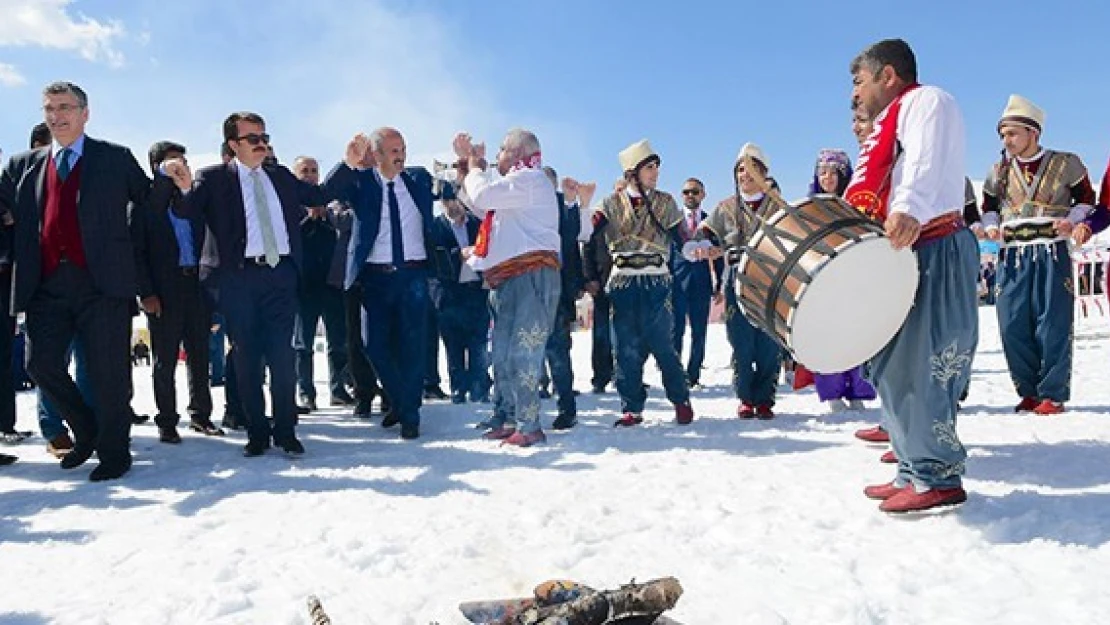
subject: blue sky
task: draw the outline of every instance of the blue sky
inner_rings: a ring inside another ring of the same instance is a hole
[[[519,125],[535,129],[544,146],[545,160],[564,173],[608,187],[619,174],[617,152],[637,139],[649,138],[663,159],[662,188],[676,193],[688,175],[705,179],[714,202],[732,191],[729,173],[735,153],[746,140],[761,144],[788,198],[803,195],[818,148],[841,147],[855,153],[849,127],[850,59],[867,44],[884,37],[904,37],[916,49],[921,79],[951,91],[961,103],[967,127],[969,176],[980,179],[999,154],[995,123],[1010,93],[1022,93],[1047,110],[1045,145],[1081,154],[1097,186],[1110,154],[1110,81],[1108,77],[1110,5],[1098,2],[763,2],[681,2],[570,0],[555,3],[314,0],[135,2],[120,0],[0,0],[0,145],[9,154],[25,147],[29,128],[38,120],[42,84],[64,78],[85,86],[91,98],[89,134],[127,144],[141,156],[152,141],[167,138],[186,143],[195,163],[211,161],[220,143],[220,122],[231,110],[256,110],[266,118],[279,158],[287,162],[302,153],[318,156],[325,166],[338,160],[350,135],[382,125],[396,125],[408,139],[410,160],[426,165],[435,156],[448,157],[452,133],[465,129],[495,147],[506,129]]]

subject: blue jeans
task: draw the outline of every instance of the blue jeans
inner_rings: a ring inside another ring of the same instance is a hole
[[[530,433],[541,429],[539,418],[540,404],[538,385],[547,343],[552,327],[561,289],[559,272],[551,268],[543,268],[511,278],[490,292],[490,307],[493,318],[493,361],[495,392],[494,415],[488,423],[494,427],[515,424],[521,432]]]
[[[612,309],[612,322],[616,368],[616,386],[621,398],[621,412],[641,414],[648,394],[643,386],[643,368],[649,354],[654,357],[660,369],[667,398],[676,405],[689,402],[689,390],[687,381],[672,341],[673,321],[671,297],[671,280],[668,276],[637,276],[623,282],[609,292]]]
[[[44,439],[49,441],[68,431],[62,417],[54,406],[37,387],[36,392],[40,431]],[[76,360],[76,370],[75,381],[80,392],[86,403],[95,411],[95,407],[92,389],[92,384],[87,367],[84,349],[80,342],[75,340],[70,346],[69,358]]]
[[[900,331],[870,362],[870,374],[882,401],[883,423],[890,435],[893,448],[899,462],[896,484],[912,482],[918,488],[950,488],[960,486],[965,467],[966,452],[955,431],[958,399],[968,380],[978,339],[978,248],[974,235],[965,229],[950,236],[926,243],[917,251],[919,283],[913,306]]]
[[[454,397],[464,397],[469,393],[470,401],[477,401],[488,395],[487,376],[488,364],[487,337],[490,316],[487,291],[478,283],[468,284],[442,284],[442,292],[438,314],[439,329],[445,346],[451,392]]]
[[[1062,402],[1069,401],[1072,363],[1072,333],[1074,317],[1074,295],[1072,289],[1072,265],[1067,242],[1059,242],[1052,245],[1031,245],[1001,250],[998,278],[999,290],[996,305],[1003,348],[1010,373],[1019,395]]]
[[[423,269],[405,268],[386,273],[364,268],[361,273],[362,295],[362,336],[367,357],[377,373],[380,384],[392,403],[393,410],[402,425],[419,426],[424,377],[426,369],[428,314],[429,301],[427,272]]]
[[[739,307],[734,289],[730,280],[724,288],[726,305],[724,313],[728,339],[732,347],[733,387],[737,398],[754,406],[774,404],[777,381],[781,365],[782,349],[774,340],[761,329],[753,325],[744,315]]]

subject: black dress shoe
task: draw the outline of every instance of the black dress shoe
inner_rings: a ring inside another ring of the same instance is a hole
[[[182,440],[175,426],[159,426],[159,441],[164,443],[173,444],[180,444]]]
[[[329,400],[329,405],[335,407],[345,407],[355,405],[356,399],[345,393],[341,394],[332,395]]]
[[[556,419],[553,421],[552,428],[555,430],[565,430],[573,428],[577,423],[576,416],[572,414],[564,413],[558,415]]]
[[[418,425],[403,425],[401,428],[401,438],[405,440],[411,440],[419,438],[420,434]]]
[[[390,411],[386,413],[381,424],[381,426],[385,428],[389,428],[394,426],[400,423],[399,418],[394,411],[390,410]]]
[[[448,399],[449,396],[437,385],[429,385],[424,387],[423,397],[424,399],[433,400],[443,400]]]
[[[137,414],[132,412],[131,419],[132,425],[140,425],[146,423],[151,418],[147,415],[143,414]]]
[[[66,469],[72,469],[82,465],[90,458],[95,450],[95,447],[90,443],[85,443],[78,441],[72,450],[67,453],[62,459],[60,463],[61,468]]]
[[[270,446],[269,441],[261,441],[251,440],[243,447],[243,457],[255,457],[263,455]]]
[[[0,466],[4,466],[12,464],[17,461],[18,458],[16,456],[5,454],[0,454]]]
[[[305,453],[305,449],[302,443],[297,438],[293,437],[284,441],[280,442],[275,441],[275,444],[283,450],[287,456],[296,457],[300,457]]]
[[[367,419],[371,418],[372,412],[372,400],[360,399],[354,409],[354,417],[362,419]]]
[[[124,459],[107,462],[103,461],[90,473],[89,480],[95,482],[117,479],[121,477],[128,472],[132,465],[132,461],[129,453]]]
[[[210,419],[204,418],[195,418],[191,420],[190,429],[195,432],[201,433],[207,436],[224,436],[225,432],[214,424]]]

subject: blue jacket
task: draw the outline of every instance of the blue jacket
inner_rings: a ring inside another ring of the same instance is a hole
[[[695,295],[703,295],[707,298],[711,297],[713,290],[713,280],[710,274],[710,266],[708,262],[702,261],[689,261],[683,255],[680,247],[674,243],[670,260],[670,268],[673,279],[673,288],[678,291]],[[689,232],[688,222],[684,219],[680,226],[680,232],[684,242],[690,240],[694,233]],[[718,259],[712,262],[718,276],[722,275],[724,264],[723,259]],[[699,223],[707,218],[706,211],[700,211]]]
[[[353,170],[341,162],[327,176],[325,186],[336,191],[338,199],[347,202],[356,215],[347,252],[347,266],[344,288],[349,290],[358,278],[362,267],[368,258],[379,233],[383,191],[374,170]],[[431,246],[432,237],[431,228],[434,219],[432,210],[433,202],[431,179],[424,168],[407,168],[400,176],[422,216],[423,232],[428,262],[434,262],[434,251]]]

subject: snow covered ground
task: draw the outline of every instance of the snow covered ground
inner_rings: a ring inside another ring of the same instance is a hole
[[[887,517],[860,494],[863,485],[888,479],[891,470],[877,461],[882,449],[854,441],[852,431],[875,421],[877,411],[827,416],[811,391],[782,394],[774,422],[739,422],[729,388],[728,347],[722,326],[711,326],[706,390],[695,393],[696,424],[677,428],[651,365],[652,396],[644,428],[615,430],[610,426],[618,406],[616,394],[580,396],[580,427],[550,436],[548,445],[519,451],[480,440],[472,426],[486,412],[437,402],[425,408],[421,440],[407,444],[391,432],[327,410],[303,419],[299,432],[309,452],[300,462],[273,454],[251,461],[241,457],[242,433],[216,440],[186,433],[182,446],[159,445],[152,425],[133,430],[136,465],[126,480],[89,484],[87,467],[65,473],[45,454],[41,438],[11,449],[21,462],[0,470],[0,622],[25,624],[306,623],[305,596],[317,593],[336,624],[460,624],[459,601],[523,595],[544,578],[573,578],[600,588],[674,574],[686,589],[672,616],[687,624],[791,624],[1107,623],[1110,609],[1110,324],[1089,322],[1076,327],[1074,399],[1063,417],[1015,416],[1010,407],[1016,402],[1001,354],[993,309],[982,309],[982,340],[960,433],[970,449],[967,505],[945,514],[912,519]],[[578,389],[589,389],[588,336],[578,333],[574,350]],[[136,409],[153,413],[148,368],[136,371]],[[31,394],[19,397],[21,429],[34,429]]]

